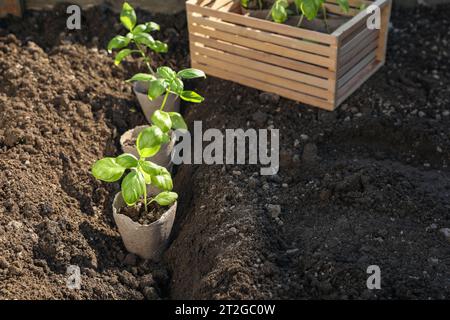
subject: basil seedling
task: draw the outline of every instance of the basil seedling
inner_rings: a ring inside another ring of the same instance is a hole
[[[155,202],[162,206],[166,206],[170,205],[177,200],[178,196],[175,192],[172,192],[173,184],[171,175],[167,169],[152,162],[145,159],[156,155],[159,151],[162,144],[166,142],[168,138],[167,133],[163,132],[158,126],[151,126],[142,130],[137,139],[136,145],[139,155],[139,159],[132,155],[126,153],[116,157],[106,157],[95,162],[92,168],[92,173],[94,177],[102,181],[109,182],[115,182],[121,179],[125,175],[122,181],[121,186],[122,195],[125,202],[128,206],[133,206],[139,201],[143,201],[146,210],[149,203]],[[147,196],[147,185],[153,185],[163,191],[148,200]]]
[[[160,26],[154,22],[147,22],[143,24],[137,24],[137,19],[135,11],[129,3],[124,2],[120,16],[120,20],[128,32],[125,36],[118,35],[109,41],[107,48],[110,53],[115,49],[121,50],[115,55],[114,64],[119,65],[124,58],[134,53],[140,54],[151,74],[155,73],[151,65],[151,60],[146,53],[147,48],[157,53],[164,53],[168,51],[168,45],[158,40],[155,40],[150,33],[156,31],[160,31]]]

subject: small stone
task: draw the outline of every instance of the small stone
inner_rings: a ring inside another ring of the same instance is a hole
[[[8,269],[10,265],[8,261],[3,257],[0,257],[0,269]]]
[[[318,150],[316,145],[313,143],[309,143],[305,145],[302,156],[302,160],[306,162],[313,162],[317,160],[317,154]]]
[[[237,233],[237,229],[235,227],[231,227],[229,230],[231,233],[236,234]]]
[[[155,283],[155,282],[152,275],[151,274],[147,274],[143,276],[142,276],[139,282],[140,289],[141,288],[150,287],[156,284]]]
[[[272,218],[276,218],[280,215],[281,211],[281,207],[280,205],[268,204],[267,207],[268,212]]]
[[[294,147],[297,147],[300,143],[301,142],[297,139],[295,139],[294,143]]]
[[[252,119],[256,124],[257,125],[262,127],[263,126],[266,124],[268,117],[269,116],[265,113],[261,111],[257,111],[252,115]]]
[[[286,254],[291,255],[292,255],[298,252],[300,250],[297,248],[293,248],[295,249],[290,249],[286,251]]]
[[[438,231],[440,231],[449,242],[450,240],[450,228],[442,228]]]
[[[428,168],[432,166],[428,163],[424,163],[423,166]]]
[[[278,103],[280,99],[280,96],[274,93],[262,92],[261,94],[260,92],[259,98],[260,102],[264,104],[270,104],[268,103],[274,104]]]
[[[301,134],[300,137],[303,141],[307,141],[309,138],[309,136],[305,134]]]
[[[143,293],[146,299],[149,300],[157,300],[159,299],[159,295],[157,293],[155,288],[153,287],[147,287],[143,289]]]
[[[443,116],[445,117],[450,116],[450,111],[448,110],[444,110],[442,113]]]
[[[418,114],[419,117],[422,118],[426,116],[426,113],[422,111],[419,111]]]
[[[287,183],[283,183],[282,186],[284,188],[288,188],[288,184]]]
[[[436,152],[442,153],[443,151],[441,147],[437,146],[436,150],[438,151]]]
[[[240,176],[241,175],[241,171],[235,170],[237,171],[232,171],[233,175]]]
[[[136,255],[132,254],[133,253],[128,253],[125,258],[123,262],[124,264],[132,266],[136,265],[137,259]]]

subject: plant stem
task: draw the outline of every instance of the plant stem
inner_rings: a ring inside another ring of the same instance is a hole
[[[304,18],[304,16],[302,13],[297,24],[297,27],[301,27],[299,26],[301,25]]]
[[[165,105],[169,94],[170,92],[171,91],[167,90],[163,100],[162,104],[160,108],[161,111],[163,111]]]
[[[148,206],[147,201],[147,185],[145,185],[144,190],[144,202],[145,212],[147,212],[147,204]]]
[[[327,33],[330,33],[329,27],[327,19],[327,13],[326,8],[324,4],[322,4],[322,8],[324,19],[324,21]]]
[[[152,75],[155,75],[155,73],[150,64],[150,59],[146,56],[145,52],[142,48],[138,43],[135,43],[138,50],[143,58],[146,65]]]
[[[258,0],[259,9],[262,10],[263,6],[262,0]]]

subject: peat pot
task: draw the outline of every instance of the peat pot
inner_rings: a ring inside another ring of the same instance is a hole
[[[146,124],[142,126],[138,126],[133,129],[127,131],[121,136],[120,141],[121,147],[123,152],[132,154],[138,158],[140,158],[135,145],[135,142],[140,132],[144,129],[148,127]],[[176,137],[174,132],[172,130],[171,135],[171,140],[167,143],[162,146],[160,151],[154,156],[147,159],[159,165],[164,167],[170,171],[171,165],[171,154],[175,144]]]
[[[154,112],[159,109],[165,96],[161,96],[151,101],[147,96],[148,84],[143,81],[138,81],[133,83],[133,90],[138,100],[144,114],[144,115],[148,122],[151,122],[151,117]],[[163,111],[170,112],[179,112],[180,108],[180,99],[178,99],[176,95],[171,93],[168,97]]]
[[[113,203],[113,216],[124,244],[127,250],[145,259],[150,259],[157,262],[166,248],[176,214],[177,202],[171,205],[159,220],[147,225],[143,225],[134,221],[128,216],[119,213],[121,208],[122,208],[126,205],[120,192],[116,194]]]

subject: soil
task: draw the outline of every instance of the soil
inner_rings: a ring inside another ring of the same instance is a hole
[[[139,63],[127,62],[121,67],[115,67],[104,49],[110,37],[123,32],[114,13],[103,5],[83,11],[82,31],[66,31],[65,5],[48,12],[27,12],[24,19],[11,18],[0,20],[0,243],[0,299],[50,299],[267,298],[409,299],[450,298],[450,241],[444,228],[450,228],[450,125],[449,6],[393,12],[387,64],[335,112],[327,112],[212,77],[186,84],[206,97],[202,106],[181,105],[189,124],[202,119],[204,128],[280,128],[280,170],[276,176],[259,176],[259,166],[181,165],[176,173],[175,188],[180,195],[172,242],[161,264],[148,263],[125,251],[112,217],[111,202],[120,185],[97,182],[89,172],[91,164],[100,157],[120,155],[119,137],[126,130],[145,123],[130,85],[123,81],[139,69]],[[175,16],[155,16],[138,10],[138,19],[152,19],[161,24],[160,39],[169,43],[169,54],[153,58],[176,69],[189,66],[187,31],[184,12]],[[66,268],[70,265],[80,266],[82,278],[81,290],[68,290]],[[381,290],[366,290],[367,268],[371,264],[381,268]]]
[[[120,209],[119,213],[126,215],[134,221],[143,225],[147,225],[152,223],[160,219],[163,214],[168,210],[168,207],[162,207],[154,203],[152,203],[147,206],[147,211],[142,203],[138,203],[137,205],[129,207],[127,206]]]

